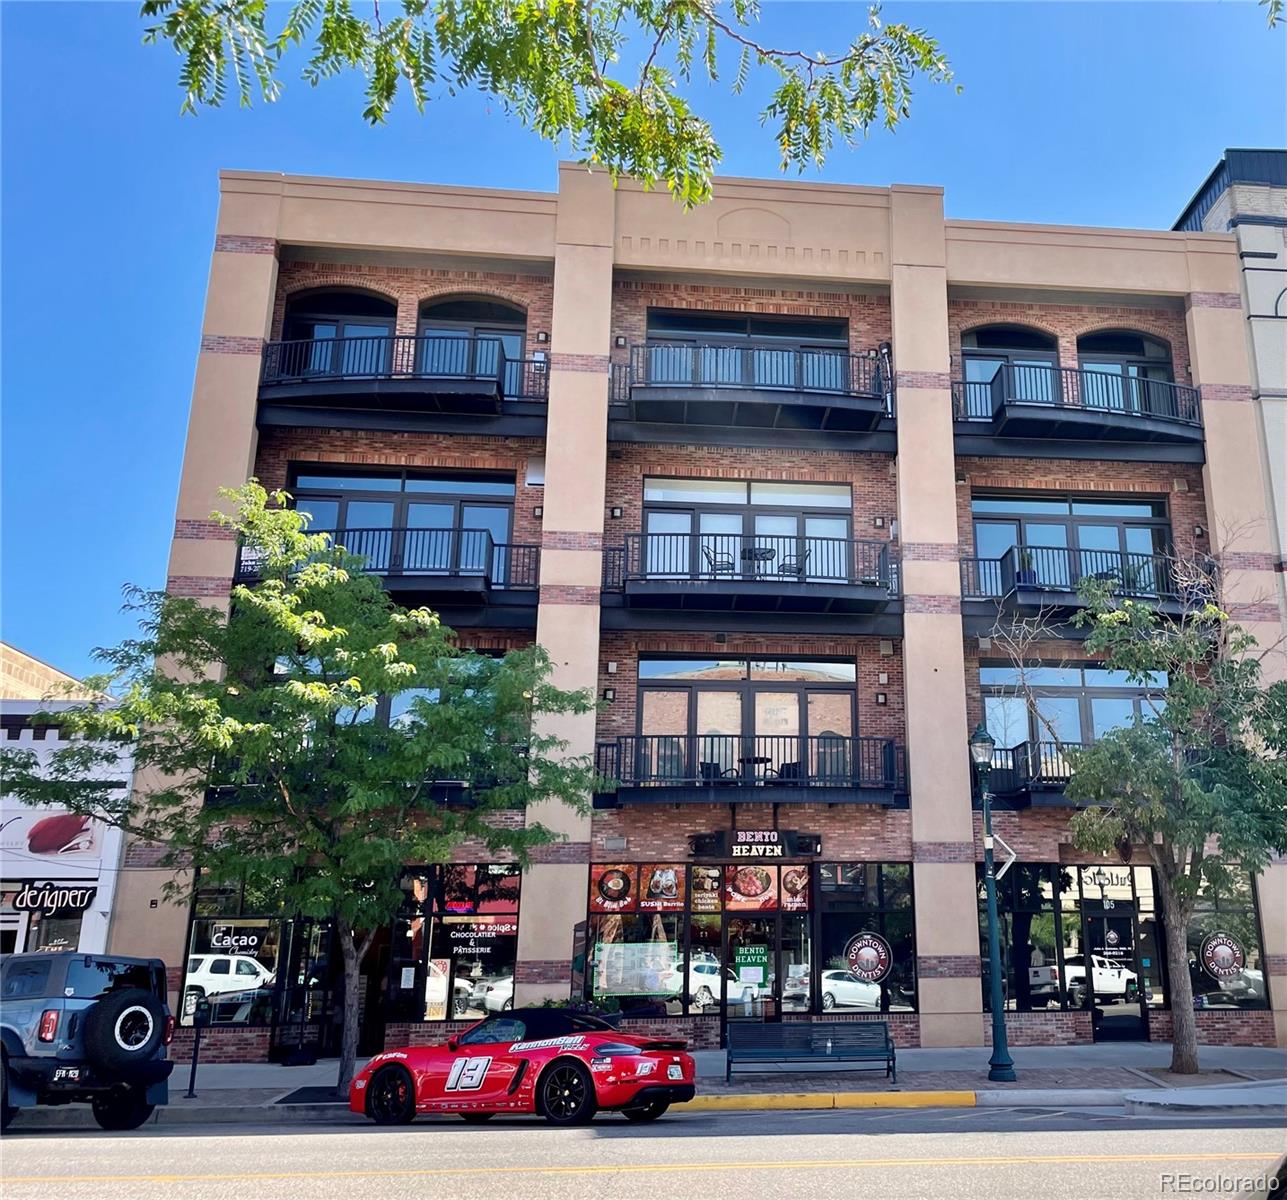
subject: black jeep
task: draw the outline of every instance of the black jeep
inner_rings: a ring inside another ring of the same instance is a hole
[[[168,1078],[174,1066],[165,1056],[175,1025],[166,1002],[166,970],[161,960],[59,952],[10,955],[0,959],[0,1120],[6,1128],[19,1108],[89,1101],[98,1124],[106,1130],[130,1130],[144,1124],[158,1104],[168,1103]]]

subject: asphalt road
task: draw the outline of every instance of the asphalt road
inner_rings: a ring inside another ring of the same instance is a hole
[[[475,1195],[492,1200],[660,1200],[671,1197],[742,1197],[771,1200],[872,1195],[884,1200],[1064,1200],[1127,1200],[1174,1195],[1237,1196],[1237,1179],[1262,1174],[1287,1147],[1280,1122],[1238,1118],[1179,1121],[1123,1117],[1101,1111],[955,1109],[681,1115],[642,1128],[605,1115],[584,1129],[552,1129],[530,1119],[500,1119],[472,1128],[450,1118],[423,1119],[408,1129],[308,1126],[286,1132],[235,1126],[156,1128],[131,1135],[42,1131],[6,1135],[0,1162],[5,1200],[284,1200],[297,1197],[453,1200]]]

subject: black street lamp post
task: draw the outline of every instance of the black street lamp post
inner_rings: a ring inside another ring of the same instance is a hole
[[[972,761],[979,774],[983,820],[986,904],[987,909],[990,974],[990,1003],[992,1023],[992,1052],[990,1060],[989,1081],[1014,1082],[1017,1077],[1008,1047],[1004,1005],[994,856],[989,779],[995,742],[981,721],[971,735],[969,746]]]

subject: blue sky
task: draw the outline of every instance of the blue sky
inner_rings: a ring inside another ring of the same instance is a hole
[[[477,97],[437,101],[421,119],[409,105],[378,131],[364,126],[356,80],[310,89],[289,73],[280,103],[180,118],[175,56],[166,48],[144,47],[135,3],[0,3],[3,80],[2,220],[3,452],[0,636],[72,673],[89,670],[91,647],[117,642],[133,629],[119,609],[122,583],[163,584],[222,167],[537,189],[553,188],[558,153]],[[885,18],[921,25],[939,37],[965,90],[921,88],[905,127],[833,156],[820,176],[833,182],[942,184],[951,217],[1168,228],[1226,146],[1284,145],[1285,32],[1265,30],[1263,9],[1249,3],[890,4]],[[724,144],[724,173],[767,177],[778,170],[774,146],[756,118],[756,98],[702,87],[695,96]],[[765,38],[830,49],[865,10],[858,4],[765,3]]]

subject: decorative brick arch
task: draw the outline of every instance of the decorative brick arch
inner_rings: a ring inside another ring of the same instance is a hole
[[[530,298],[524,297],[504,287],[488,283],[482,287],[471,287],[461,284],[449,283],[422,294],[418,294],[415,300],[415,307],[418,315],[420,309],[426,302],[437,301],[451,298],[487,300],[500,300],[512,305],[523,312],[525,319],[531,306]]]
[[[1152,315],[1141,312],[1138,316],[1130,313],[1113,317],[1093,318],[1074,334],[1074,345],[1087,335],[1105,332],[1137,333],[1151,337],[1163,343],[1168,350],[1174,378],[1178,382],[1186,382],[1189,377],[1189,364],[1186,340],[1176,329],[1167,327],[1165,322],[1155,319]]]
[[[288,279],[279,284],[273,312],[272,338],[281,338],[286,308],[295,297],[308,292],[339,291],[357,292],[386,301],[394,306],[396,316],[401,306],[401,297],[382,280],[373,280],[359,270],[336,264],[333,270],[314,270],[307,277],[292,281]]]

